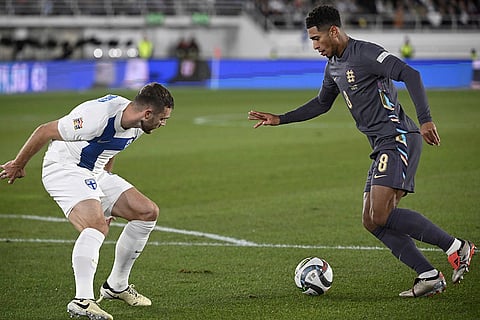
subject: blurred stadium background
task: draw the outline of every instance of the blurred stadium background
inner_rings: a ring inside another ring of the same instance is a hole
[[[307,89],[319,87],[325,61],[314,52],[304,30],[304,17],[311,8],[320,3],[333,4],[340,10],[347,32],[353,37],[379,43],[396,55],[407,37],[415,50],[411,61],[423,74],[427,88],[461,88],[477,86],[479,65],[475,62],[480,45],[480,0],[351,0],[329,1],[295,0],[83,0],[2,0],[0,4],[0,93],[15,93],[43,91],[82,90],[94,87],[135,88],[148,81],[156,81],[173,85],[198,85],[210,88],[252,88]]]

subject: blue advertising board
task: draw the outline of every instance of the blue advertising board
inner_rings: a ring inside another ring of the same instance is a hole
[[[165,59],[149,60],[131,59],[129,60],[104,60],[17,62],[0,63],[0,94],[74,90],[87,90],[94,87],[117,88],[137,88],[150,81],[156,81],[170,86],[195,85],[215,89],[317,89],[321,87],[326,60],[313,59],[307,60],[282,59],[272,60],[251,60],[227,59],[202,61],[202,66],[210,69],[208,79],[200,81],[172,81],[178,78],[178,74],[182,69],[177,60],[173,59]],[[409,64],[420,72],[426,88],[467,88],[471,86],[473,73],[472,60],[410,60]],[[188,69],[195,68],[195,64],[189,63]],[[403,83],[397,83],[399,88],[404,88]]]

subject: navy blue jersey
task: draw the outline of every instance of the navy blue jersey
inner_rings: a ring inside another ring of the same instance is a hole
[[[388,148],[389,145],[394,146],[395,136],[411,132],[419,132],[418,126],[406,115],[398,100],[397,91],[392,80],[401,81],[405,83],[416,109],[417,117],[420,124],[431,121],[429,107],[420,74],[401,60],[388,52],[383,48],[375,44],[350,38],[341,58],[335,57],[330,58],[326,66],[324,79],[319,95],[297,109],[280,116],[280,124],[307,120],[326,112],[330,109],[336,97],[340,94],[343,98],[356,123],[357,128],[366,135],[373,149]]]

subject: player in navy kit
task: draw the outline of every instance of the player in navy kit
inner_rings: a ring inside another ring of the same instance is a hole
[[[475,245],[469,241],[455,238],[438,227],[421,214],[411,210],[398,207],[398,203],[403,196],[414,191],[414,178],[422,148],[422,137],[429,145],[440,146],[440,138],[431,117],[427,98],[419,72],[381,47],[375,44],[350,38],[342,28],[339,12],[332,6],[319,6],[310,12],[306,19],[306,26],[314,49],[328,58],[323,83],[318,95],[303,105],[294,110],[281,115],[255,111],[249,111],[249,120],[257,120],[255,128],[265,125],[273,126],[312,119],[328,111],[338,95],[342,96],[356,123],[357,128],[366,135],[372,148],[372,152],[370,156],[373,161],[368,173],[364,191],[363,222],[364,227],[387,246],[395,256],[417,273],[412,289],[399,293],[404,297],[429,296],[444,291],[446,284],[444,277],[420,252],[412,239],[439,246],[446,253],[453,268],[452,282],[457,284],[468,270],[471,259],[475,251]],[[403,81],[415,106],[420,128],[406,115],[399,102],[392,80]]]
[[[97,320],[109,320],[114,318],[96,304],[103,299],[120,299],[133,306],[151,306],[151,300],[139,293],[127,282],[133,265],[145,246],[151,232],[155,226],[159,211],[158,206],[125,180],[112,172],[114,157],[142,135],[165,125],[174,106],[174,99],[166,88],[157,83],[151,83],[142,88],[133,101],[112,94],[98,99],[87,101],[77,106],[66,116],[39,126],[32,134],[15,158],[1,166],[0,179],[7,179],[11,185],[18,178],[25,176],[25,165],[45,144],[50,143],[43,162],[42,181],[47,191],[62,209],[66,217],[80,233],[75,243],[72,254],[72,264],[74,272],[76,289],[75,297],[67,306],[68,313],[72,316],[83,316]],[[113,217],[121,217],[128,221],[116,244],[115,257],[111,273],[100,289],[100,300],[94,301],[93,282],[99,256],[99,250],[108,232],[110,222]]]

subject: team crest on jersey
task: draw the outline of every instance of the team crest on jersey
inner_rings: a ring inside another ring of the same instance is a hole
[[[73,126],[75,130],[81,129],[83,126],[83,118],[79,117],[81,118],[77,118],[73,119]]]
[[[85,184],[90,188],[93,190],[96,190],[97,188],[97,184],[95,179],[91,178],[87,179],[85,179]]]
[[[355,81],[355,76],[354,71],[350,69],[351,70],[347,70],[346,73],[347,82],[350,83],[356,82]]]

